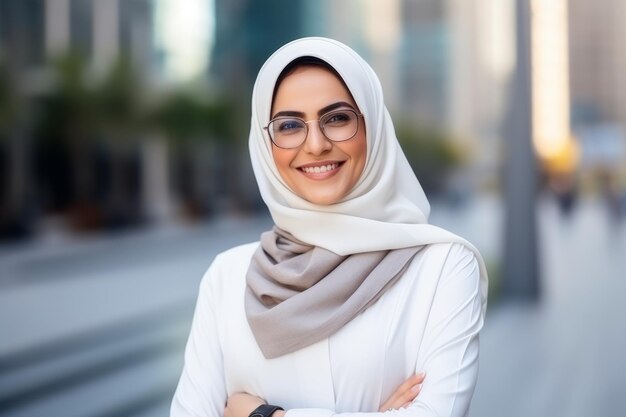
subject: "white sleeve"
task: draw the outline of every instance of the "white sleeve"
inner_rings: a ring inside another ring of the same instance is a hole
[[[339,413],[325,409],[292,409],[286,412],[286,417],[373,417],[377,416],[394,417],[462,417],[467,415],[477,378],[479,345],[478,332],[482,328],[483,320],[480,285],[480,275],[477,260],[472,252],[459,244],[453,244],[449,251],[432,305],[419,356],[416,372],[425,371],[426,377],[420,393],[409,407],[380,413]]]
[[[183,370],[171,406],[170,417],[200,416],[205,417],[222,417],[227,399],[223,362],[223,357],[218,337],[217,320],[211,301],[209,284],[216,269],[214,263],[202,279],[190,333],[186,346]]]

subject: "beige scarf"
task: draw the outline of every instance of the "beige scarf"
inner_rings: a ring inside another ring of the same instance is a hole
[[[395,250],[385,250],[341,256],[322,248],[309,245],[277,228],[262,234],[260,245],[253,257],[247,276],[247,287],[245,304],[248,322],[264,356],[270,359],[298,350],[330,336],[377,300],[402,274],[421,247],[412,247]]]

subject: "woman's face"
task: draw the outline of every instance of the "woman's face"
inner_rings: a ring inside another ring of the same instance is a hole
[[[311,203],[322,205],[330,205],[338,202],[350,192],[357,182],[365,165],[367,149],[365,127],[362,116],[357,118],[359,126],[356,135],[350,139],[340,142],[333,142],[324,136],[317,120],[327,112],[329,108],[350,109],[360,113],[351,95],[335,74],[320,66],[303,66],[296,69],[282,80],[276,93],[272,108],[272,119],[282,115],[295,116],[307,121],[313,121],[308,124],[308,134],[305,141],[299,147],[291,149],[283,149],[272,144],[272,152],[275,163],[282,178],[292,191]]]

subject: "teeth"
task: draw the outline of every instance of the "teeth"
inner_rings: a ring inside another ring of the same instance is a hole
[[[332,164],[324,165],[325,166],[307,167],[303,167],[302,170],[307,173],[323,173],[336,169],[338,166],[337,162]]]

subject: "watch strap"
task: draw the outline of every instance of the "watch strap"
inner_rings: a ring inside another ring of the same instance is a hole
[[[268,404],[262,404],[253,411],[249,416],[250,417],[271,417],[271,416],[275,411],[280,410],[284,410],[282,407]]]

